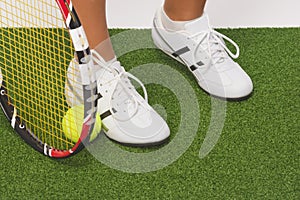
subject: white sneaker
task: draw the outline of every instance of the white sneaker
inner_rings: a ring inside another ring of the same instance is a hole
[[[230,100],[240,100],[248,97],[252,93],[253,85],[250,78],[237,63],[230,58],[237,58],[239,55],[239,46],[229,38],[222,34],[217,32],[210,27],[208,16],[205,14],[201,17],[185,24],[184,30],[176,31],[169,31],[165,29],[162,23],[161,16],[163,11],[162,8],[156,13],[154,20],[154,27],[152,30],[152,37],[156,46],[164,52],[177,60],[187,66],[189,70],[193,73],[199,84],[202,89],[213,96]],[[235,46],[237,53],[233,54],[225,45],[224,39],[226,40]]]
[[[103,58],[95,51],[92,50],[93,59],[96,67],[95,73],[97,78],[98,100],[98,112],[100,115],[106,135],[111,139],[122,144],[132,146],[151,146],[161,144],[167,140],[170,134],[170,131],[168,126],[164,120],[148,103],[146,90],[143,84],[135,77],[124,69],[116,59],[111,62],[105,62]],[[71,63],[68,70],[68,80],[66,84],[66,94],[67,102],[72,106],[81,102],[82,102],[82,98],[80,88],[82,87],[73,84],[72,79],[74,76],[79,77],[78,73],[74,72],[74,64]],[[140,96],[128,78],[132,78],[140,84],[144,91],[145,99]]]

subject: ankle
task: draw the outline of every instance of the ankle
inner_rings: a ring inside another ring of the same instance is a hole
[[[196,18],[191,20],[181,21],[177,21],[170,18],[163,8],[161,10],[161,20],[163,25],[166,30],[171,31],[178,31],[185,30],[185,28],[186,24],[190,23],[199,18],[199,17]]]
[[[103,41],[94,48],[93,48],[96,52],[100,54],[103,59],[107,62],[108,62],[115,59],[116,57],[110,38],[107,39]]]

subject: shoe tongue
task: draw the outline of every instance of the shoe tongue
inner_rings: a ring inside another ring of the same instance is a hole
[[[201,17],[194,20],[193,20],[185,25],[185,30],[189,32],[191,34],[196,34],[200,32],[205,31],[210,29],[209,24],[208,16],[205,14],[204,13]]]

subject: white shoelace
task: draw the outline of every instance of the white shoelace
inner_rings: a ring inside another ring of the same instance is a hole
[[[138,98],[134,87],[131,83],[129,79],[130,78],[134,80],[142,87],[144,95],[144,99],[148,104],[148,95],[146,89],[144,85],[138,78],[131,74],[125,71],[123,67],[122,68],[119,61],[115,61],[109,66],[108,66],[106,61],[99,55],[99,53],[94,50],[91,50],[92,56],[93,56],[93,60],[95,63],[111,73],[115,74],[115,77],[108,82],[117,80],[118,83],[114,89],[113,87],[114,93],[116,90],[119,83],[121,85],[123,90],[119,92],[118,91],[119,95],[123,92],[122,91],[126,92],[129,98],[127,99],[132,99],[134,104],[134,108],[132,113],[128,117],[128,119],[124,119],[118,118],[113,109],[113,107],[111,104],[113,96],[113,94],[110,100],[110,111],[115,119],[122,121],[126,121],[130,119],[137,113],[139,104],[143,106],[144,106],[144,102],[143,102]]]
[[[197,50],[201,46],[203,47],[205,51],[207,51],[210,56],[211,54],[211,58],[213,62],[213,64],[219,63],[224,61],[229,56],[225,53],[227,52],[231,57],[235,59],[239,57],[240,50],[237,44],[232,40],[226,36],[212,29],[209,30],[204,32],[201,32],[193,35],[188,38],[192,38],[190,39],[201,37],[201,39],[197,48]],[[236,54],[232,53],[225,44],[222,40],[226,40],[232,44],[236,49]]]

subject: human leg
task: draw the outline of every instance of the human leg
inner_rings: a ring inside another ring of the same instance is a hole
[[[201,16],[202,16],[204,9],[206,1],[207,0],[165,0],[164,7],[164,9],[166,13],[172,20],[177,21],[186,21],[195,19]]]
[[[112,60],[115,56],[112,45],[110,40],[107,26],[106,13],[106,0],[73,0],[73,3],[78,13],[79,17],[87,35],[88,40],[91,48],[97,50],[106,61]]]

